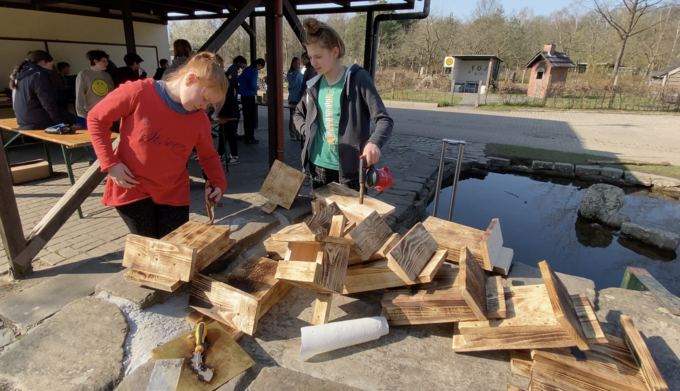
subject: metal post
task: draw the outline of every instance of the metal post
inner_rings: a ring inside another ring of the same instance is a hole
[[[433,211],[433,215],[437,217],[437,213],[440,191],[443,178],[443,169],[445,164],[447,145],[445,138],[442,142],[442,150],[441,154],[438,175],[435,196]]]
[[[458,182],[459,180],[462,163],[462,158],[464,151],[465,143],[458,143],[458,156],[456,164],[454,179],[452,187],[452,192],[448,220],[452,221],[454,206],[456,195]]]
[[[68,177],[71,185],[72,187],[75,183],[75,182],[69,157],[68,158],[67,152],[65,146],[62,145],[61,147],[65,164],[66,166]],[[79,206],[77,209],[78,214],[79,218],[83,218],[81,207]]]
[[[452,72],[451,87],[450,100],[449,104],[452,105],[453,105],[453,100],[455,89],[455,79],[453,79],[453,70],[452,68]]]

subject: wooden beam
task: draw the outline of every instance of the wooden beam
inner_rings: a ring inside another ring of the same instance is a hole
[[[131,0],[123,0],[122,2],[123,24],[125,40],[126,47],[127,53],[136,53],[136,47],[135,38],[132,15],[132,4]]]
[[[296,8],[290,3],[290,0],[283,0],[283,8],[284,16],[298,39],[303,46],[304,47],[302,40],[302,35],[304,31],[302,24],[299,19],[296,12]]]
[[[319,325],[328,323],[329,321],[330,312],[333,294],[329,293],[317,293],[317,298],[315,299],[314,310],[312,321],[312,325]]]
[[[438,244],[421,223],[416,223],[392,250],[388,255],[388,267],[401,277],[407,283],[413,282],[418,276],[431,258],[436,252],[438,248]]]
[[[203,45],[198,51],[206,51],[217,52],[245,20],[255,9],[259,4],[261,0],[245,0],[234,14],[230,13],[227,19]]]
[[[257,33],[256,22],[256,17],[254,13],[249,14],[249,25],[254,34],[250,36],[250,42],[249,40],[250,48],[250,62],[252,63],[256,61],[257,57],[257,44],[256,37]]]
[[[19,263],[17,260],[26,247],[26,241],[23,234],[22,225],[13,187],[13,181],[8,159],[5,150],[4,145],[0,145],[0,236],[9,262],[11,277],[18,279],[32,272],[32,265],[28,262]]]
[[[653,391],[666,391],[669,389],[667,384],[663,378],[647,346],[633,322],[630,316],[622,314],[620,317],[622,338],[625,342],[639,366],[649,389]]]
[[[56,233],[66,222],[75,211],[100,184],[107,175],[107,173],[100,170],[100,163],[97,159],[89,168],[67,192],[38,224],[33,228],[32,232],[28,235],[25,249],[13,261],[23,267],[30,264],[31,260],[35,257]],[[117,138],[113,143],[113,150],[115,151],[121,139]]]

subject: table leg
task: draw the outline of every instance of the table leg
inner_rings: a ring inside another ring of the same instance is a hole
[[[62,145],[61,147],[67,171],[68,177],[71,185],[72,187],[75,183],[70,160],[68,156],[66,148]],[[79,218],[83,218],[81,207],[78,207],[77,210]]]
[[[45,152],[46,160],[48,163],[49,167],[50,177],[53,176],[53,167],[50,153],[49,148],[49,144],[47,141],[43,141],[44,148]]]

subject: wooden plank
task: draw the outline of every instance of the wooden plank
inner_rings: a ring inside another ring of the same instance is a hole
[[[606,337],[607,343],[590,346],[591,350],[579,352],[577,357],[571,348],[536,350],[531,351],[532,362],[540,362],[543,367],[550,366],[552,371],[561,379],[573,384],[582,384],[588,389],[593,389],[613,391],[643,391],[647,390],[644,377],[633,356],[622,339],[607,335]]]
[[[488,319],[501,319],[506,317],[507,315],[502,277],[497,276],[486,277],[486,294],[487,316]]]
[[[275,160],[259,192],[259,194],[268,199],[270,203],[276,204],[288,209],[290,209],[304,183],[306,177],[304,172],[295,169],[278,160]],[[266,212],[265,207],[262,208],[267,214],[272,212]],[[275,208],[267,208],[272,211]]]
[[[664,391],[669,389],[667,384],[663,378],[644,340],[635,326],[630,316],[622,314],[620,318],[622,338],[629,348],[633,356],[641,369],[644,378],[650,390],[655,391]]]
[[[315,199],[311,201],[312,213],[313,215],[317,215],[323,208],[324,207],[320,200]]]
[[[539,266],[545,285],[556,319],[573,339],[577,346],[582,350],[589,350],[588,344],[576,311],[566,288],[561,281],[550,268],[546,261],[541,261]]]
[[[364,220],[357,225],[358,226],[348,233],[348,236],[353,239],[356,245],[355,250],[363,260],[368,260],[375,252],[379,250],[392,234],[392,230],[378,214],[377,212],[373,212]]]
[[[346,275],[350,249],[349,245],[334,243],[326,243],[323,250],[322,271],[318,284],[334,292],[341,293],[343,288]],[[328,239],[335,239],[340,240],[339,236],[341,235],[347,221],[344,215],[333,216]]]
[[[225,253],[236,244],[236,240],[230,240],[230,227],[212,225],[191,221],[184,224],[179,228],[159,240],[178,245],[183,245],[196,248],[197,254],[195,270],[200,272]]]
[[[350,231],[351,232],[355,227],[356,229],[357,224],[356,222],[352,222],[352,223],[347,224],[342,234],[342,237],[347,237]]]
[[[278,206],[277,203],[276,203],[272,201],[267,201],[261,208],[261,210],[267,214],[271,214],[276,208]]]
[[[593,387],[587,383],[576,377],[564,376],[564,373],[553,366],[541,361],[535,361],[532,367],[531,378],[529,386],[529,390],[534,391],[582,391],[586,390],[591,391],[603,391],[603,389],[598,387]]]
[[[407,283],[411,283],[415,280],[438,249],[438,244],[421,223],[417,223],[411,229],[388,254],[388,266]]]
[[[77,148],[85,146],[91,146],[91,139],[86,128],[77,130],[73,133],[64,135],[46,133],[44,129],[30,130],[19,130],[16,118],[0,119],[0,128],[11,132],[23,134],[22,135],[56,144],[62,145],[69,149]],[[111,133],[110,138],[113,141],[119,137],[119,133]]]
[[[507,386],[507,391],[524,391],[524,390],[518,387],[510,385]]]
[[[336,237],[323,235],[305,234],[286,234],[276,233],[271,235],[271,238],[275,241],[287,242],[316,243],[331,243],[350,246],[355,244],[355,240],[340,237]]]
[[[187,282],[191,281],[195,268],[197,253],[196,249],[188,246],[169,243],[133,234],[129,234],[126,239],[126,243],[123,261],[123,266],[146,273]]]
[[[334,215],[342,214],[342,212],[338,206],[334,203],[331,203],[316,214],[308,217],[305,222],[309,228],[314,234],[319,235],[327,235],[330,228],[331,222]]]
[[[533,363],[531,356],[531,352],[527,350],[510,350],[510,361],[511,369],[512,373],[513,373],[526,378],[530,378],[531,370]]]
[[[577,295],[571,295],[570,297],[579,318],[579,321],[583,328],[584,333],[589,345],[597,344],[599,343],[603,344],[607,343],[607,339],[602,329],[590,302],[585,294],[581,294]]]
[[[356,249],[356,245],[350,247],[350,255],[348,265],[353,265],[387,258],[388,253],[392,250],[401,239],[401,235],[397,233],[393,233],[383,244],[381,248],[377,251],[367,260],[363,260]]]
[[[345,187],[337,183],[332,183],[320,188],[311,191],[311,195],[315,197],[325,204],[336,203],[342,207],[357,204],[359,203],[359,192]],[[363,205],[377,211],[380,216],[384,218],[391,214],[395,211],[395,207],[371,197],[365,196]]]
[[[329,319],[333,294],[327,293],[317,293],[317,298],[315,299],[314,310],[312,321],[312,325],[319,325],[328,323]]]
[[[32,266],[29,259],[23,263],[17,262],[17,258],[26,248],[26,240],[24,236],[19,212],[13,188],[13,182],[5,150],[4,145],[0,145],[0,237],[8,259],[11,273],[13,278],[18,279],[24,277],[32,272]]]
[[[341,210],[345,216],[347,216],[348,220],[357,224],[358,225],[367,218],[373,213],[377,213],[380,218],[384,220],[384,218],[374,209],[366,205],[355,203],[357,204],[342,205],[338,205]],[[330,197],[329,200],[335,199],[334,197]]]
[[[480,243],[482,242],[485,232],[480,230],[433,217],[428,217],[423,223],[424,227],[432,236],[441,248],[445,248],[449,250],[447,260],[458,263],[460,250],[463,246],[467,246],[485,271],[492,271],[491,265],[485,265],[486,261],[482,253]]]
[[[191,288],[189,304],[192,308],[218,321],[234,324],[240,330],[252,336],[256,330],[259,308],[259,302],[257,298],[241,290],[224,283],[198,273],[195,274]]]
[[[173,292],[179,288],[184,282],[176,278],[171,278],[138,270],[130,269],[124,274],[124,278],[126,281],[135,283],[144,286],[155,289],[169,292]]]
[[[445,261],[449,250],[442,249],[438,249],[435,253],[425,266],[417,277],[414,281],[415,284],[422,284],[431,282],[434,278]]]
[[[641,268],[627,267],[623,282],[621,287],[625,289],[644,290],[649,290],[662,304],[672,315],[680,316],[680,299],[671,293],[662,285],[646,270]],[[640,286],[644,289],[637,289],[634,287],[629,287],[632,285]]]
[[[286,242],[275,241],[270,237],[263,242],[266,250],[270,257],[277,256],[281,259],[285,258],[288,248],[288,243]],[[307,226],[305,223],[301,223],[297,224],[288,226],[279,231],[279,233],[286,234],[312,234],[311,230]]]
[[[339,238],[343,237],[344,230],[346,226],[347,220],[344,215],[337,215],[332,217],[331,227],[327,236]]]
[[[491,222],[484,234],[480,243],[480,246],[484,260],[484,264],[492,270],[496,266],[497,260],[501,252],[503,240],[499,219],[495,218]]]
[[[493,272],[504,275],[508,275],[510,271],[514,255],[514,251],[510,248],[502,247],[500,251],[499,256],[497,257],[493,267]]]
[[[458,284],[463,297],[477,318],[482,321],[487,319],[486,300],[486,277],[483,270],[479,265],[470,251],[466,247],[460,251],[459,265],[460,269]]]
[[[14,258],[13,262],[24,267],[30,263],[32,259],[36,256],[56,233],[66,222],[76,210],[90,195],[101,183],[106,178],[107,173],[101,171],[99,161],[95,161],[88,169],[53,207],[33,229],[27,237],[26,247],[18,256]],[[113,143],[112,147],[114,151],[117,149],[120,139],[118,137]]]

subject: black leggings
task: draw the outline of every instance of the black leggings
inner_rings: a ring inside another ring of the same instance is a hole
[[[189,206],[179,206],[163,205],[154,203],[150,197],[142,200],[125,205],[116,207],[117,211],[128,227],[131,233],[155,239],[160,239],[189,221]]]
[[[255,96],[241,96],[241,100],[242,104],[244,120],[244,139],[247,141],[254,139],[254,133],[257,126],[258,112],[258,108],[256,104]]]

